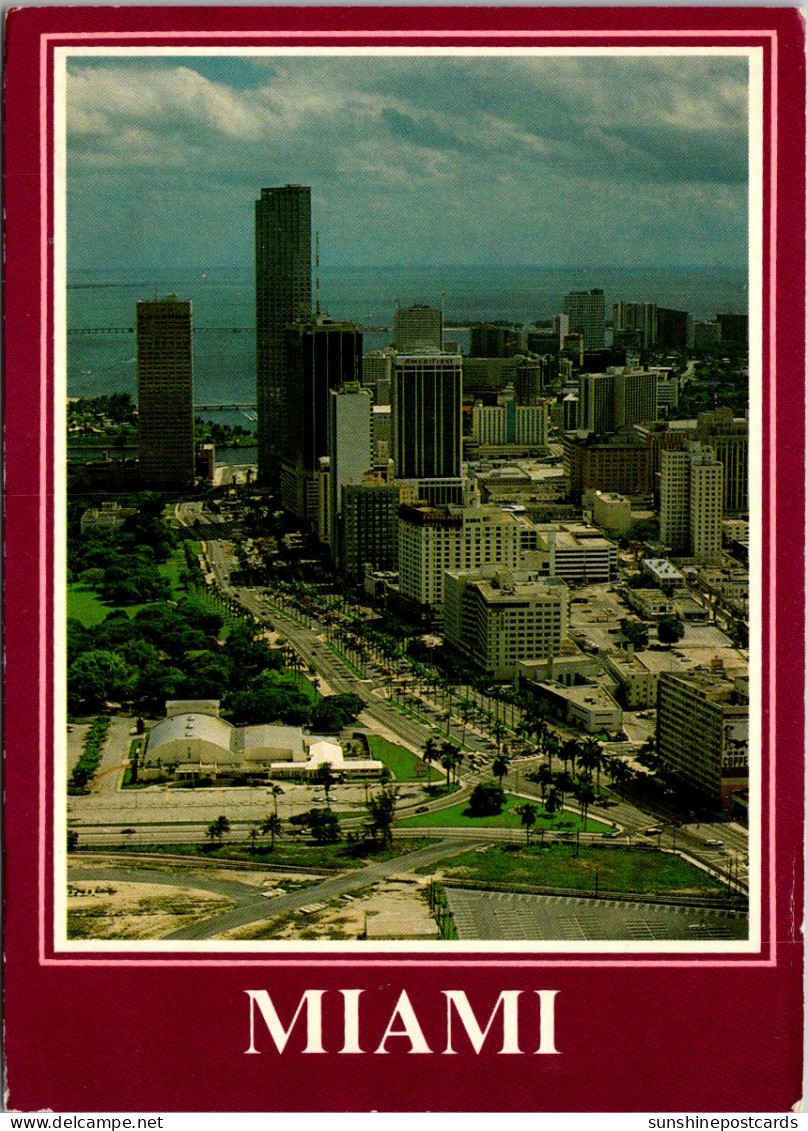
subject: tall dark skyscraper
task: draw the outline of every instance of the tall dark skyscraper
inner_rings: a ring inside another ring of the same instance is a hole
[[[258,479],[265,485],[278,486],[287,424],[285,336],[286,327],[299,322],[309,322],[311,317],[311,190],[308,186],[289,185],[262,189],[260,198],[255,204],[257,403],[258,443]]]
[[[461,474],[462,369],[460,356],[425,350],[416,354],[398,355],[394,358],[392,390],[393,444],[396,477],[406,479],[433,479],[456,478]]]
[[[138,394],[140,479],[145,484],[158,487],[188,486],[194,483],[193,351],[191,302],[172,295],[158,300],[138,302],[136,310],[136,341]]]
[[[317,494],[312,494],[319,460],[329,454],[328,425],[331,391],[360,382],[362,374],[362,332],[358,325],[321,318],[287,327],[285,334],[286,398],[287,421],[282,446],[283,463],[281,480],[282,502],[285,509],[300,518],[314,519],[317,513]]]

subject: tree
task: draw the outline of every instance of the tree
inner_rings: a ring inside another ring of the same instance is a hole
[[[551,785],[554,777],[552,770],[548,764],[542,764],[534,771],[528,771],[526,775],[527,780],[538,784],[540,788],[542,801],[545,799],[548,787]]]
[[[560,801],[559,796],[554,788],[549,791],[545,804],[546,813],[550,816],[552,821],[556,812],[562,807]]]
[[[601,769],[604,764],[605,757],[600,743],[594,737],[590,736],[583,743],[578,759],[579,765],[584,769],[590,772],[595,771],[596,775],[598,793],[600,790],[600,777]]]
[[[676,616],[668,615],[662,617],[658,623],[657,632],[660,643],[669,646],[678,642],[685,635],[685,628],[683,624]]]
[[[648,646],[649,635],[647,626],[638,620],[623,618],[621,621],[621,631],[626,641],[637,649],[642,649]]]
[[[282,827],[282,823],[276,812],[269,815],[260,822],[259,829],[261,835],[270,835],[270,850],[274,850],[276,836],[280,834]]]
[[[320,733],[337,734],[345,727],[354,722],[365,706],[364,702],[359,696],[349,693],[323,697],[317,701],[312,712],[310,725],[313,730]]]
[[[456,766],[457,752],[457,747],[452,743],[448,741],[444,741],[441,745],[440,750],[440,762],[446,772],[446,785],[449,786],[450,782],[450,775]]]
[[[522,825],[525,829],[527,842],[529,845],[531,831],[536,822],[537,816],[537,810],[535,805],[530,802],[526,802],[517,809],[520,816]]]
[[[426,742],[423,752],[422,758],[427,767],[427,773],[428,787],[431,791],[433,787],[430,781],[430,766],[433,761],[438,761],[440,757],[440,747],[437,739],[432,735]]]
[[[93,650],[82,653],[70,666],[67,675],[69,707],[74,714],[82,703],[87,710],[97,710],[108,700],[126,697],[133,687],[135,674],[120,656],[107,650]]]
[[[221,815],[207,826],[205,834],[211,841],[212,846],[216,842],[221,844],[225,836],[230,830],[230,822],[226,816]]]
[[[274,815],[278,817],[278,797],[283,795],[284,791],[282,787],[275,783],[273,783],[268,789],[268,793],[273,797],[274,807]]]
[[[367,804],[369,819],[368,827],[375,842],[379,837],[383,846],[389,846],[392,842],[392,826],[394,815],[396,797],[394,789],[386,788],[378,793],[369,797]]]
[[[78,847],[79,839],[79,833],[74,829],[69,829],[67,833],[67,848],[68,852],[74,851]]]
[[[296,815],[289,819],[291,825],[302,825],[308,828],[316,844],[337,843],[341,838],[341,832],[338,818],[331,809],[312,808],[305,813]]]
[[[568,765],[571,761],[572,772],[574,772],[576,762],[581,750],[581,746],[577,739],[569,739],[562,744],[560,754],[564,767],[564,771],[566,774]]]
[[[500,784],[492,780],[492,781],[480,783],[474,787],[469,800],[468,811],[471,816],[490,816],[499,814],[504,806],[506,798],[505,792]]]
[[[580,805],[582,822],[585,828],[589,806],[595,798],[595,790],[590,774],[585,774],[578,777],[575,784],[575,791]]]
[[[500,752],[495,758],[492,764],[492,772],[499,782],[500,786],[504,777],[508,772],[510,761],[510,757]]]
[[[315,771],[313,776],[313,780],[315,784],[322,786],[325,794],[326,804],[330,809],[330,790],[337,781],[337,778],[329,762],[322,762]]]

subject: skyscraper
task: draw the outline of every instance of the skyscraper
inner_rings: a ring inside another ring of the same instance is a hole
[[[191,302],[171,295],[161,299],[137,302],[136,311],[136,339],[139,427],[140,478],[143,483],[157,487],[189,486],[194,483],[193,351]]]
[[[419,303],[410,307],[396,309],[394,319],[394,347],[399,352],[408,352],[421,349],[431,349],[442,350],[443,315],[440,308],[433,308]]]
[[[720,558],[722,538],[723,500],[723,466],[717,459],[712,448],[697,442],[690,442],[684,450],[663,449],[661,459],[660,504],[660,538],[675,553],[688,554],[700,562]]]
[[[258,479],[264,485],[277,485],[279,477],[283,444],[287,423],[285,328],[293,323],[310,321],[311,315],[311,188],[306,186],[289,185],[275,188],[262,188],[260,198],[255,204],[256,316],[258,456]]]
[[[286,426],[282,441],[282,465],[281,488],[283,508],[302,519],[314,519],[317,513],[315,484],[318,461],[328,454],[328,425],[330,391],[359,382],[362,374],[362,334],[358,325],[322,318],[285,327],[286,408]]]
[[[605,340],[605,301],[603,289],[593,289],[587,292],[570,292],[564,296],[564,313],[569,317],[569,332],[580,333],[583,337],[585,350],[603,349]]]
[[[426,349],[419,353],[395,356],[392,387],[393,451],[396,477],[404,479],[433,479],[458,478],[461,473],[461,437],[462,381],[461,356]]]

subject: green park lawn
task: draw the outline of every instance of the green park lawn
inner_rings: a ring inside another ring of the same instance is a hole
[[[111,606],[106,604],[85,584],[78,582],[69,582],[67,593],[67,616],[78,620],[86,627],[93,627],[101,623],[111,611]],[[126,610],[132,615],[136,608],[142,606],[136,606]]]
[[[508,794],[503,810],[495,816],[473,817],[467,814],[468,801],[403,819],[397,823],[402,827],[444,828],[449,827],[469,827],[523,828],[517,808],[524,804],[526,799]],[[533,827],[534,833],[543,828],[555,831],[603,831],[609,826],[591,818],[587,819],[585,828],[578,813],[568,810],[556,813],[552,818],[542,813],[540,803],[536,800],[537,820]]]
[[[555,844],[544,848],[534,841],[530,846],[497,844],[488,846],[483,852],[472,851],[440,863],[444,883],[466,879],[486,883],[528,884],[592,891],[597,884],[599,890],[630,893],[700,896],[725,893],[725,889],[709,875],[675,855],[644,847],[610,847],[580,846]],[[431,865],[419,870],[429,875],[437,866]]]
[[[422,781],[429,782],[441,780],[443,775],[433,767],[427,767],[425,763],[409,750],[378,735],[368,735],[367,740],[371,757],[383,762],[395,780],[402,782]]]

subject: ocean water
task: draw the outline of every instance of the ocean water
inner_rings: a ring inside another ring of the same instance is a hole
[[[697,319],[709,318],[722,311],[747,309],[746,274],[741,270],[706,268],[649,269],[612,267],[591,269],[495,268],[453,266],[442,269],[384,268],[321,269],[320,308],[336,319],[356,321],[363,326],[365,351],[388,344],[391,332],[369,327],[392,327],[395,307],[419,302],[444,306],[446,327],[497,318],[525,324],[546,320],[562,309],[564,292],[601,287],[605,292],[607,318],[615,301],[647,301],[690,312]],[[204,267],[175,273],[115,270],[71,273],[67,284],[67,329],[134,327],[136,301],[171,294],[192,300],[194,324],[194,400],[199,403],[252,402],[255,398],[254,287],[252,275],[240,269]],[[92,396],[117,391],[136,393],[135,333],[67,334],[67,383],[69,396]],[[248,415],[215,414],[214,419],[250,426]],[[448,333],[465,349],[468,334]]]

